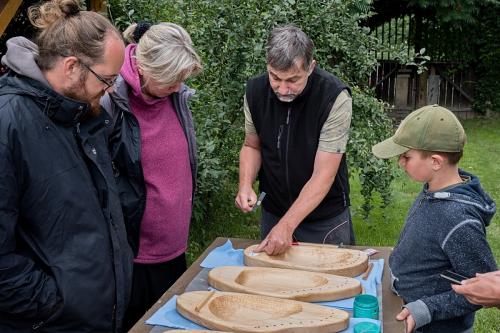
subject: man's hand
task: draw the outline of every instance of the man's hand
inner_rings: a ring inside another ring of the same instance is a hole
[[[257,201],[257,197],[255,191],[251,187],[249,188],[241,188],[238,193],[235,199],[235,203],[238,208],[242,211],[246,213],[252,211],[253,206],[255,205]]]
[[[254,250],[254,252],[265,252],[269,255],[278,255],[285,252],[292,244],[292,237],[294,229],[281,220],[280,222],[273,227],[267,236]]]
[[[461,294],[472,304],[482,305],[486,307],[491,307],[495,306],[500,308],[500,270],[483,274],[477,274],[476,277],[462,281],[462,285],[452,285],[452,287],[456,293]]]
[[[254,182],[261,165],[260,139],[257,134],[246,134],[244,143],[240,152],[239,179],[239,190],[234,202],[238,208],[244,212],[250,212],[257,201],[257,197],[255,192],[252,187],[253,182]]]
[[[407,308],[404,308],[396,317],[397,320],[402,321],[403,321],[404,319],[406,328],[405,328],[407,333],[412,333],[415,328],[416,324],[410,312]]]

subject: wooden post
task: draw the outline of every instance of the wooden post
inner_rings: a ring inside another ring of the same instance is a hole
[[[397,108],[404,108],[408,107],[408,103],[409,87],[410,74],[406,73],[398,73],[396,77],[396,83],[395,96],[394,103]]]
[[[428,105],[435,104],[439,104],[440,92],[440,85],[441,79],[439,75],[432,74],[428,76],[427,95],[427,103]]]
[[[416,108],[418,108],[427,105],[427,88],[429,73],[430,72],[434,73],[434,68],[431,64],[429,71],[424,72],[418,76],[418,89],[416,99]]]
[[[22,2],[22,0],[0,0],[0,37],[5,31],[5,30],[15,15]]]
[[[102,0],[90,0],[90,7],[89,9],[93,11],[105,14],[107,11],[106,5],[106,1]]]

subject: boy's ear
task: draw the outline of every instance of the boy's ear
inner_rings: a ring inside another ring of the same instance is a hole
[[[441,155],[437,154],[433,154],[432,156],[431,154],[431,161],[433,170],[436,171],[440,170],[444,165],[446,162],[445,158]]]

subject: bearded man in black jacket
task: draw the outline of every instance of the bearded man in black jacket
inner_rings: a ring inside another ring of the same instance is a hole
[[[245,115],[245,139],[240,155],[239,191],[234,202],[244,212],[251,212],[258,199],[252,185],[258,174],[260,190],[267,194],[262,202],[261,235],[263,240],[255,251],[264,251],[270,255],[276,255],[284,252],[295,241],[319,243],[354,244],[354,236],[349,209],[349,185],[345,153],[352,112],[352,103],[349,88],[335,76],[317,67],[313,55],[313,41],[297,27],[289,25],[272,29],[267,44],[267,73],[251,79],[247,83],[244,105]]]
[[[124,46],[119,33],[108,20],[96,13],[79,10],[79,0],[52,0],[31,8],[30,19],[41,30],[36,44],[22,37],[15,37],[7,42],[8,50],[1,62],[11,70],[0,79],[0,332],[120,332],[124,313],[130,295],[132,270],[132,252],[128,244],[119,200],[107,147],[107,125],[111,123],[100,110],[99,101],[104,92],[111,90],[123,62]]]

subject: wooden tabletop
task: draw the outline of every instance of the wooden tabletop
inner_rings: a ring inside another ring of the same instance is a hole
[[[372,255],[370,259],[375,259],[384,258],[384,270],[382,282],[382,295],[383,333],[401,333],[405,332],[403,323],[396,321],[395,317],[401,310],[402,300],[391,291],[390,286],[390,277],[388,265],[388,259],[392,249],[388,247],[353,246],[348,248],[361,249],[372,248],[378,250],[379,253]],[[129,332],[136,333],[149,333],[154,326],[145,324],[145,321],[150,317],[173,296],[182,294],[188,285],[201,270],[200,264],[209,253],[215,248],[224,244],[229,238],[218,237],[187,270],[162,296],[132,328]],[[245,248],[260,241],[257,240],[230,238],[234,248]]]

